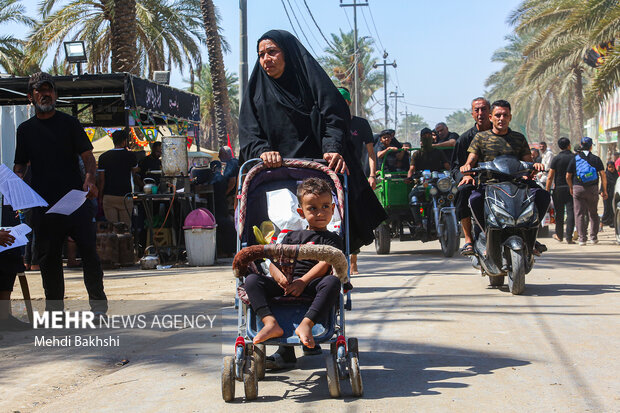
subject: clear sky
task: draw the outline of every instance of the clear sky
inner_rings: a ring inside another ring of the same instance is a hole
[[[397,90],[406,96],[398,101],[398,111],[421,114],[432,127],[456,109],[468,108],[471,99],[484,93],[484,80],[500,66],[489,61],[493,51],[504,45],[504,36],[512,31],[506,23],[507,15],[521,2],[517,0],[437,0],[433,1],[411,0],[368,0],[369,7],[358,7],[358,24],[359,36],[371,36],[375,41],[376,54],[379,58],[385,48],[389,54],[388,61],[396,60],[398,69],[388,68],[388,92]],[[277,28],[293,32],[284,9],[285,5],[301,41],[311,51],[322,54],[327,45],[310,17],[303,0],[248,0],[248,44],[250,73],[256,59],[255,42],[267,30]],[[340,0],[305,0],[324,34],[330,39],[329,34],[352,30],[353,16],[351,7],[340,7]],[[221,13],[224,35],[233,50],[224,57],[227,70],[239,73],[239,12],[237,0],[213,0]],[[189,74],[172,73],[171,85],[178,87],[186,87],[183,81]],[[25,32],[23,28],[12,25],[2,25],[0,34]],[[27,9],[33,17],[39,1],[24,0]],[[383,104],[383,88],[374,96]],[[376,113],[383,114],[382,106],[376,105]],[[308,40],[304,36],[297,25],[298,20]],[[446,109],[425,108],[420,106],[432,106]],[[344,0],[343,3],[351,4],[354,0]],[[206,48],[202,59],[207,60]]]

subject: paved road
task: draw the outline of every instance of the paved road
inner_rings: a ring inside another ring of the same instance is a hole
[[[353,311],[348,313],[348,334],[359,337],[365,390],[364,398],[329,399],[322,357],[300,357],[299,369],[271,374],[259,386],[259,399],[252,403],[223,404],[220,397],[219,368],[222,350],[231,355],[234,338],[235,315],[230,307],[231,277],[226,266],[203,269],[164,270],[153,274],[139,271],[107,272],[107,289],[111,298],[154,300],[222,300],[225,330],[215,336],[186,330],[162,332],[129,340],[131,350],[98,354],[68,354],[65,350],[44,352],[33,349],[32,334],[5,334],[0,343],[0,389],[0,411],[82,412],[87,411],[171,411],[230,412],[251,408],[253,412],[290,411],[330,411],[363,412],[406,411],[609,412],[620,411],[620,359],[616,353],[620,345],[620,247],[612,243],[609,229],[598,246],[577,247],[548,241],[550,248],[527,279],[525,295],[513,296],[504,288],[494,289],[469,266],[465,258],[443,259],[438,243],[396,242],[390,255],[378,256],[368,247],[360,254],[361,275],[354,280],[355,289]],[[67,280],[69,298],[84,298],[84,291],[79,272],[71,272]],[[37,273],[29,274],[35,296],[42,297]],[[114,364],[123,357],[131,362],[121,367]],[[350,386],[343,382],[343,393],[350,393]],[[237,386],[237,396],[242,396],[242,386]]]

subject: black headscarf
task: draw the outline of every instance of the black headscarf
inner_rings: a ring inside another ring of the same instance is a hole
[[[241,154],[244,160],[258,157],[265,151],[279,151],[284,158],[322,158],[323,153],[336,152],[344,155],[350,130],[350,113],[346,103],[324,70],[299,41],[289,32],[282,30],[270,30],[257,40],[257,47],[262,40],[269,39],[275,42],[285,54],[285,68],[281,77],[277,79],[272,78],[266,73],[257,60],[251,75],[242,103],[239,122]]]

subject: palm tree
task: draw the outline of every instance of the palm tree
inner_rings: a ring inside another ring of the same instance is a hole
[[[22,51],[23,45],[23,41],[10,34],[0,36],[0,66],[9,73],[18,74],[19,68],[24,62],[22,59],[24,57]],[[30,27],[34,24],[34,20],[24,14],[26,10],[19,0],[0,0],[0,24],[12,22],[18,22]]]
[[[216,119],[215,112],[215,106],[212,80],[210,70],[208,65],[203,65],[199,72],[200,73],[194,85],[194,92],[200,96],[201,104],[201,145],[214,150],[221,146],[217,140],[217,134],[215,130]],[[235,127],[238,123],[239,99],[239,87],[237,75],[227,73],[226,78],[228,93],[230,99],[232,120]],[[231,132],[236,135],[239,132],[235,129]]]
[[[398,126],[398,130],[396,136],[398,136],[401,141],[406,141],[410,142],[417,141],[418,132],[422,129],[429,126],[422,116],[418,114],[407,114],[400,122]]]
[[[218,141],[221,146],[227,146],[229,135],[232,131],[231,109],[226,81],[226,74],[223,59],[221,41],[216,19],[216,13],[212,0],[201,0],[200,2],[206,35],[206,40],[209,57],[210,72],[212,80],[213,90],[213,98],[215,109],[215,121]],[[231,136],[231,143],[234,138]]]
[[[354,32],[345,33],[340,29],[340,35],[331,34],[333,48],[329,47],[325,49],[327,56],[318,58],[318,60],[337,86],[343,85],[353,92],[355,62],[354,61]],[[377,59],[371,57],[374,52],[372,38],[363,37],[358,40],[358,70],[360,93],[360,103],[361,112],[360,116],[368,116],[372,115],[372,111],[367,107],[368,101],[373,99],[374,92],[383,87],[383,76],[380,71],[373,69],[373,65],[377,63]],[[356,99],[355,98],[352,92],[352,99]],[[352,106],[356,103],[353,101]]]
[[[153,70],[166,67],[177,67],[183,72],[185,65],[200,65],[200,44],[204,43],[204,35],[197,29],[200,25],[199,0],[68,0],[59,5],[60,0],[43,0],[39,9],[42,19],[29,35],[28,44],[29,49],[44,54],[49,50],[54,52],[53,66],[62,67],[62,42],[68,40],[85,40],[88,57],[86,70],[92,73],[122,70],[151,77]],[[136,40],[132,41],[133,35],[131,27],[135,27]],[[135,4],[135,18],[131,9]],[[69,72],[68,66],[64,65],[65,72]],[[118,19],[120,23],[114,23],[114,19]]]
[[[116,0],[107,3],[108,12],[110,16],[110,39],[111,61],[111,68],[112,72],[128,72],[138,74],[139,70],[136,49],[137,38],[136,23],[136,0]]]

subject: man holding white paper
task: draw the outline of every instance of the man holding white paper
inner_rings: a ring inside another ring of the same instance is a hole
[[[31,186],[51,207],[73,190],[87,192],[86,198],[91,199],[97,196],[95,181],[96,164],[92,151],[92,146],[79,120],[55,109],[57,90],[52,76],[41,71],[31,76],[28,86],[28,96],[35,108],[35,116],[18,126],[14,172],[22,178],[29,163],[32,171]],[[32,222],[40,264],[47,310],[63,310],[64,282],[62,255],[62,246],[68,235],[76,242],[82,258],[85,284],[88,292],[91,309],[102,316],[107,312],[107,300],[103,286],[103,271],[96,251],[95,208],[92,202],[87,201],[68,215],[53,213],[46,214],[48,208],[40,207],[33,211]],[[86,173],[83,179],[80,171],[78,158],[82,158]]]

